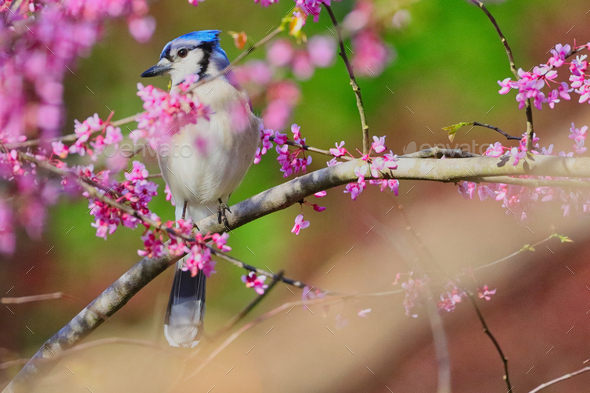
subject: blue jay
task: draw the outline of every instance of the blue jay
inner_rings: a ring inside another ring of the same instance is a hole
[[[253,114],[247,94],[229,80],[232,75],[223,75],[204,84],[191,91],[196,100],[210,107],[212,112],[209,119],[199,118],[196,124],[189,124],[171,138],[171,146],[166,155],[159,154],[158,159],[163,178],[170,189],[176,208],[175,212],[176,220],[190,218],[194,223],[217,211],[220,223],[222,218],[227,225],[225,214],[229,197],[242,181],[253,160],[258,145],[260,119]],[[172,40],[164,47],[158,63],[143,73],[140,77],[151,77],[169,74],[173,90],[190,75],[198,75],[200,80],[210,79],[229,65],[229,60],[219,44],[219,30],[203,30],[189,33]],[[166,315],[164,330],[170,346],[191,348],[198,344],[201,335],[205,309],[205,290],[206,278],[202,271],[192,278],[190,272],[181,270],[183,260],[178,262]]]

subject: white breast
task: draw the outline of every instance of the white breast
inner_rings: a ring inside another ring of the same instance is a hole
[[[176,206],[176,220],[181,218],[184,201],[188,201],[187,216],[197,221],[216,212],[219,198],[226,204],[230,195],[240,184],[253,161],[259,138],[259,119],[251,112],[246,94],[236,89],[223,78],[218,78],[197,88],[194,92],[195,98],[212,109],[209,121],[200,117],[196,124],[190,124],[171,138],[168,154],[164,154],[166,149],[160,149],[159,162],[163,177],[170,189]]]

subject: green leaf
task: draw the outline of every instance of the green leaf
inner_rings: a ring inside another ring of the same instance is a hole
[[[453,142],[456,132],[461,128],[465,126],[469,126],[473,125],[473,122],[462,122],[460,123],[445,127],[443,127],[443,130],[447,131],[449,140]]]
[[[567,242],[569,243],[574,241],[568,237],[568,236],[556,234],[552,234],[551,237],[552,238],[557,238],[563,243]]]
[[[521,250],[518,251],[520,252],[529,251],[533,251],[534,253],[535,249],[533,245],[532,247],[530,244],[525,244]]]

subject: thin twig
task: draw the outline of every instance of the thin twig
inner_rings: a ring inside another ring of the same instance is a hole
[[[510,135],[509,134],[494,126],[486,124],[475,122],[473,122],[473,125],[488,128],[494,130],[498,132],[504,136],[509,140],[520,140],[523,138],[519,137]]]
[[[369,129],[367,122],[360,88],[355,78],[352,65],[351,64],[346,53],[342,35],[341,28],[330,6],[324,3],[323,4],[327,11],[337,32],[340,49],[340,55],[344,62],[348,72],[350,80],[350,83],[355,94],[356,100],[361,122],[363,139],[363,154],[368,154],[370,150]]]
[[[495,19],[481,1],[475,0],[470,1],[481,8],[495,28],[500,38],[508,57],[510,69],[517,79],[519,78],[511,48],[501,30]],[[525,106],[525,110],[527,122],[527,129],[526,133],[527,141],[527,149],[530,153],[533,147],[533,133],[534,135],[533,121],[532,108],[530,99],[527,99]]]
[[[60,292],[45,294],[28,296],[18,297],[6,297],[0,298],[0,304],[19,304],[33,302],[48,300],[60,299],[64,299],[71,300],[86,304],[80,299]]]
[[[303,306],[307,306],[335,301],[339,303],[344,300],[367,297],[375,297],[396,295],[403,293],[403,290],[396,290],[387,292],[352,295],[347,295],[331,296],[323,298],[318,298],[310,300],[305,300],[285,303],[282,305],[258,317],[240,328],[230,336],[219,346],[188,376],[183,380],[188,380],[198,373],[229,345],[244,333],[264,321],[291,307]],[[188,359],[189,362],[194,359],[197,355],[191,355]]]
[[[536,388],[530,391],[529,393],[536,393],[545,388],[556,383],[573,377],[580,374],[590,371],[590,366],[588,366],[574,372],[570,373],[567,374],[555,379],[540,385]]]
[[[286,143],[287,145],[303,149],[305,150],[333,157],[336,157],[328,150],[321,149],[304,144],[298,143],[293,141],[287,140]],[[350,161],[355,159],[354,157],[346,156],[340,156],[339,158],[346,161]],[[276,137],[273,136],[269,137],[269,141],[274,141]]]
[[[528,251],[532,248],[536,247],[547,242],[556,236],[553,234],[529,247],[524,247],[517,251],[507,256],[490,263],[480,266],[476,267],[471,270],[478,271],[489,267],[505,261],[514,257],[526,251]],[[459,276],[463,276],[466,274],[462,274]]]
[[[102,345],[121,344],[132,345],[155,348],[156,349],[163,350],[166,349],[152,342],[148,341],[134,339],[113,337],[110,338],[95,340],[73,347],[62,352],[56,353],[52,358],[38,358],[31,361],[35,364],[38,364],[44,362],[54,361],[77,352]],[[22,358],[11,361],[0,363],[0,370],[28,363],[32,359]]]
[[[238,267],[273,279],[273,280],[277,279],[285,283],[296,287],[302,289],[309,285],[299,281],[295,280],[276,275],[251,265],[247,264],[220,251],[215,249],[208,245],[209,248],[212,254]],[[323,293],[336,294],[335,292],[322,290]]]
[[[218,330],[212,337],[213,340],[229,331],[238,323],[264,299],[282,278],[284,274],[284,270],[281,270],[268,286],[264,292],[258,296],[248,304],[245,308],[233,317],[227,322],[225,326]]]
[[[513,388],[510,383],[509,377],[508,366],[508,360],[504,354],[499,344],[489,329],[472,293],[470,291],[466,291],[467,294],[473,306],[482,325],[484,333],[490,338],[497,350],[500,356],[503,363],[504,369],[504,374],[503,378],[506,382],[509,392],[514,393]]]

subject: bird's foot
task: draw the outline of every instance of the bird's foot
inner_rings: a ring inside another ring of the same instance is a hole
[[[223,223],[227,230],[229,230],[229,223],[226,216],[225,212],[226,210],[231,213],[229,206],[220,199],[219,198],[218,215],[218,223],[221,224],[223,220]]]

